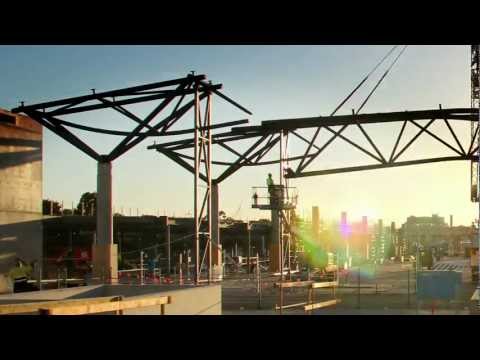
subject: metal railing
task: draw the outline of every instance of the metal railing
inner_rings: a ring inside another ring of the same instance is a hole
[[[289,206],[296,207],[298,200],[298,192],[297,188],[293,187],[287,187],[280,185],[274,185],[270,187],[252,187],[252,206],[255,207],[268,206],[274,204],[280,204],[283,206]]]

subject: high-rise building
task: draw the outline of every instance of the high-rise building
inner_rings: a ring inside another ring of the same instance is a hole
[[[383,220],[379,219],[377,224],[374,227],[374,231],[369,251],[369,259],[372,261],[383,262],[383,260],[387,259],[394,256],[393,246],[395,230],[395,225],[393,222],[389,227],[383,225]]]

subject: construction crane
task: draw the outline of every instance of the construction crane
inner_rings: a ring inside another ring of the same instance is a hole
[[[471,45],[471,109],[480,109],[480,45]],[[477,305],[480,310],[480,299],[478,299],[478,295],[480,291],[480,265],[480,202],[477,226],[478,231],[477,238],[478,243],[477,253],[473,252],[471,253],[472,280],[477,282],[477,288],[476,292],[478,303]],[[472,202],[479,202],[479,188],[480,170],[479,166],[480,156],[479,156],[471,161],[471,198]],[[473,148],[477,150],[477,155],[480,154],[479,142],[480,132],[480,113],[476,128],[473,121],[471,124],[471,143],[474,144]]]
[[[480,57],[479,52],[479,45],[471,45],[471,109],[478,109],[480,104],[479,70]],[[478,189],[478,160],[471,160],[471,202],[479,202]],[[476,127],[474,122],[471,122],[471,140],[474,145],[473,148],[478,148],[479,143],[478,140],[478,123]]]

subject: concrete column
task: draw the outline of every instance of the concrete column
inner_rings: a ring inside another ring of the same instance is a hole
[[[112,192],[112,166],[110,162],[98,162],[97,175],[97,199],[96,232],[96,244],[94,245],[93,258],[94,276],[101,278],[103,282],[117,282],[118,278],[118,263],[117,248],[113,241]]]
[[[113,230],[112,207],[112,167],[110,162],[98,162],[97,179],[97,234],[97,244],[102,245],[108,245],[113,243]]]
[[[167,253],[167,265],[168,271],[167,269],[167,274],[170,275],[171,271],[171,239],[170,226],[168,223],[168,216],[167,218],[166,233]]]
[[[211,228],[212,250],[212,257],[213,277],[217,278],[221,277],[222,271],[222,248],[220,236],[219,215],[219,184],[212,182],[211,187],[211,208],[212,214],[211,218],[212,224]]]

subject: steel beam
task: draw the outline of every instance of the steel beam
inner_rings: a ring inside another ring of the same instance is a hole
[[[292,130],[302,128],[331,126],[354,125],[357,123],[364,124],[382,123],[409,120],[420,120],[436,118],[437,119],[450,118],[449,115],[456,115],[458,119],[462,119],[468,121],[472,121],[472,115],[478,114],[478,110],[469,108],[453,108],[451,109],[425,110],[381,113],[346,115],[339,115],[324,117],[317,117],[273,120],[262,121],[262,128],[270,130]],[[235,132],[241,132],[242,128],[235,128]]]
[[[143,120],[138,117],[120,105],[103,98],[98,98],[98,100],[112,108],[123,115],[129,118],[138,124],[143,124]],[[159,135],[159,132],[157,131],[148,124],[144,124],[143,126],[144,126],[158,135]]]
[[[425,127],[418,124],[414,121],[413,120],[409,122],[413,123],[416,126],[423,130],[432,137],[461,156],[462,155],[464,155],[461,151],[455,148],[431,132]]]
[[[186,114],[194,105],[194,99],[192,101],[186,104],[174,112],[171,113],[168,117],[156,124],[153,128],[157,131],[159,129],[173,119],[177,120]],[[117,153],[110,153],[110,158],[113,159],[118,157],[142,141],[148,136],[153,133],[150,130],[145,132],[141,133],[122,148],[119,149]],[[200,100],[207,96],[204,92],[200,96]]]
[[[176,89],[169,92],[164,93],[160,94],[137,97],[114,101],[113,103],[118,106],[122,106],[127,105],[163,99],[174,98],[181,95],[192,94],[192,90],[180,89]],[[63,110],[54,110],[49,113],[56,116],[63,115],[67,115],[77,113],[99,110],[109,108],[111,108],[111,106],[104,103],[98,103],[100,104],[95,104],[78,107],[74,107]],[[220,87],[222,85],[216,85]]]
[[[248,155],[257,148],[266,138],[266,136],[262,136],[259,140],[254,143],[244,154],[243,158],[237,159],[234,164],[224,171],[215,181],[217,183],[221,182],[234,173],[239,170],[242,166],[242,160],[246,162],[250,161],[268,146],[269,144],[263,147],[252,155]]]
[[[167,150],[166,149],[162,151],[162,153],[181,166],[193,174],[195,174],[195,170],[194,167],[182,159],[181,159],[179,155],[181,155],[169,150]],[[206,177],[203,174],[199,174],[200,179],[204,180],[202,181],[207,181]]]
[[[109,155],[111,159],[114,159],[123,153],[122,151],[126,146],[134,137],[140,133],[142,129],[152,121],[161,111],[165,109],[174,98],[174,96],[170,96],[163,101],[152,111],[147,116],[138,126],[134,128],[132,132],[128,135],[113,149]],[[188,85],[185,83],[181,83],[177,89],[178,90],[184,89]],[[137,136],[137,140],[139,139]]]
[[[67,121],[61,119],[57,119],[58,123],[64,126],[80,129],[80,130],[103,134],[121,136],[126,136],[130,134],[130,132],[128,131],[122,131],[107,129],[93,127],[77,124]],[[153,136],[155,135],[150,135]]]
[[[211,87],[211,84],[205,82],[205,81],[201,81],[199,82],[203,85],[201,86],[208,86],[209,88],[212,92],[231,104],[241,110],[250,115],[252,115],[252,112],[251,112],[247,109],[227,96],[221,93],[214,88]]]
[[[96,100],[99,96],[104,98],[106,97],[131,96],[138,92],[157,88],[178,85],[188,81],[204,80],[207,76],[203,75],[195,75],[197,76],[187,75],[186,77],[170,80],[131,87],[109,91],[102,92],[94,94],[76,97],[67,98],[53,101],[40,103],[24,106],[20,106],[11,110],[15,113],[33,110],[41,110],[53,107],[56,107],[64,105],[68,106],[72,106],[72,104],[76,104],[92,100]]]
[[[46,127],[50,130],[81,151],[95,160],[99,161],[100,157],[98,153],[59,123],[58,120],[51,116],[47,116],[47,115],[37,111],[31,110],[26,114],[30,117]]]
[[[381,162],[385,162],[383,156],[380,158],[374,155],[370,152],[357,144],[344,136],[340,134],[341,133],[333,130],[328,127],[325,128],[340,138],[356,148],[361,151],[378,161]]]
[[[435,120],[436,119],[431,119],[427,124],[425,127],[421,127],[421,130],[405,145],[402,149],[392,160],[393,162],[401,156],[411,145],[424,131],[428,129],[428,128]]]
[[[404,121],[402,125],[402,127],[396,140],[394,147],[392,151],[388,162],[392,162],[395,155],[396,150],[398,146],[402,136],[407,123],[407,121]]]
[[[244,166],[261,166],[277,164],[281,161],[279,160],[273,160],[265,161],[253,162],[246,158],[246,162],[241,164]],[[235,162],[228,162],[224,161],[212,160],[211,163],[215,165],[226,166],[231,166],[235,164]],[[194,161],[194,157],[188,155],[175,152],[169,149],[167,151],[173,152],[177,156],[181,158],[190,160]],[[301,156],[296,156],[283,159],[285,162],[290,161],[294,161],[302,159],[303,155]],[[238,153],[240,157],[245,158],[243,154]],[[157,152],[163,153],[162,149]],[[314,156],[312,155],[308,155],[307,158]]]
[[[248,123],[248,119],[244,119],[240,120],[234,121],[219,123],[220,124],[211,125],[208,127],[200,127],[199,130],[215,129],[228,127],[234,125],[243,124]],[[173,131],[169,131],[156,134],[159,136],[179,135],[186,134],[194,133],[195,129],[193,128],[191,129],[177,130]],[[151,148],[153,147],[149,147],[147,148]]]
[[[337,132],[335,132],[333,136],[316,152],[314,153],[312,157],[305,162],[302,167],[299,166],[296,171],[297,173],[301,171],[307,167],[324,149],[329,145],[345,130],[348,125],[348,124],[344,125],[343,125],[341,129]],[[305,158],[307,154],[305,154]]]
[[[446,161],[471,160],[475,157],[471,156],[459,156],[455,157],[450,157],[434,158],[408,161],[380,164],[360,166],[331,169],[295,173],[284,176],[287,178],[294,178],[325,175],[340,173],[360,171],[369,170],[390,168],[393,167],[405,166],[421,164],[441,162]]]
[[[448,120],[446,119],[444,119],[444,121],[448,128],[451,134],[454,138],[460,150],[463,155],[466,155],[465,151],[462,145],[457,136],[453,130]]]

